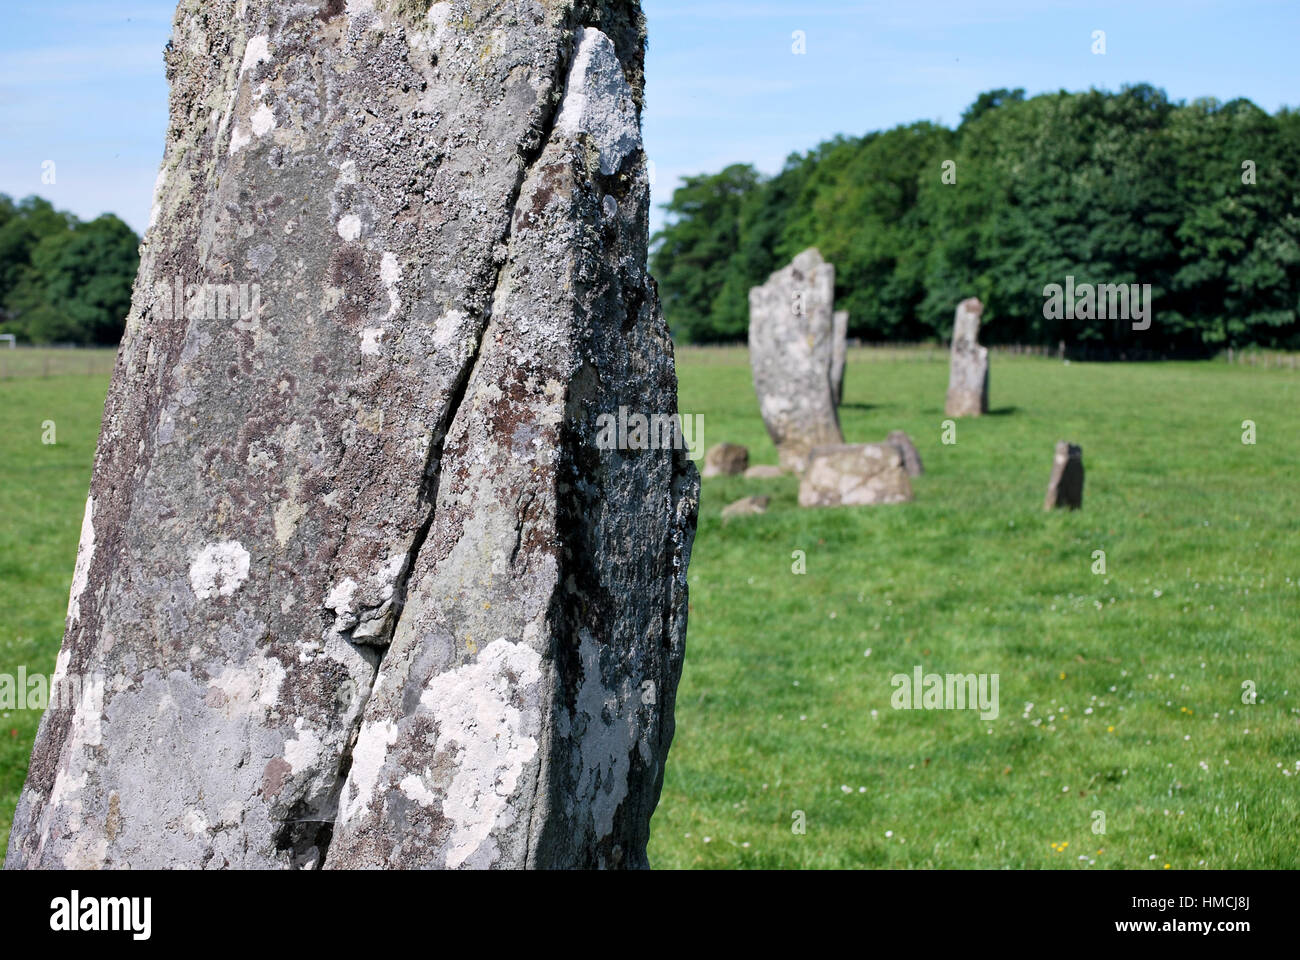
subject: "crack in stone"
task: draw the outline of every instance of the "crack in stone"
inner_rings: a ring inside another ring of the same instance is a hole
[[[354,749],[368,703],[392,638],[396,635],[408,596],[409,582],[436,517],[437,500],[442,474],[442,458],[446,438],[463,403],[483,348],[496,296],[509,261],[508,256],[499,266],[471,354],[463,365],[461,375],[446,405],[440,422],[434,432],[421,476],[421,489],[416,501],[427,504],[427,513],[411,542],[404,564],[394,580],[389,625],[383,632],[390,641],[382,645],[366,644],[351,637],[353,630],[346,631],[345,638],[355,647],[368,646],[376,652],[370,686],[359,708],[345,749],[341,755],[329,806],[333,819],[329,821],[306,820],[297,822],[329,823],[318,832],[319,855],[312,869],[323,869],[338,821],[340,801],[351,770]],[[523,188],[550,141],[567,92],[568,71],[577,45],[571,40],[574,31],[587,24],[570,22],[563,35],[570,41],[560,43],[555,72],[558,94],[553,91],[540,127],[536,147],[523,153],[510,198],[503,233],[493,244],[508,244],[512,236],[516,213]],[[529,837],[531,837],[532,817],[530,813]],[[538,782],[542,776],[539,763]]]

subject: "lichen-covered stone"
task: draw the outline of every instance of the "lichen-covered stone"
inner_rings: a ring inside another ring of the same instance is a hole
[[[1060,508],[1075,510],[1082,507],[1084,472],[1081,447],[1061,440],[1056,444],[1052,468],[1043,508],[1048,511]]]
[[[606,450],[596,444],[596,418],[624,406],[654,414],[677,411],[671,345],[645,265],[648,187],[639,130],[644,26],[636,2],[327,0],[290,6],[269,0],[182,0],[166,57],[173,96],[167,145],[128,324],[105,411],[59,668],[105,678],[101,705],[46,712],[12,830],[7,867],[448,867],[641,866],[673,726],[673,699],[683,656],[688,565],[699,482],[684,449]],[[255,306],[238,316],[173,316],[160,289],[179,284],[257,284]]]
[[[847,331],[849,316],[848,311],[834,311],[833,316],[831,369],[830,371],[832,399],[836,409],[841,405],[843,397],[843,385],[847,355]]]
[[[740,444],[720,443],[710,448],[706,452],[702,477],[744,474],[748,466],[748,448]]]
[[[832,390],[834,267],[824,261],[817,249],[808,249],[798,255],[790,265],[773,273],[766,284],[749,290],[750,327],[748,340],[753,380],[762,417],[779,454],[782,468],[802,472],[812,447],[843,442]]]
[[[885,441],[896,448],[902,458],[904,467],[910,478],[922,475],[925,471],[918,451],[909,435],[903,431],[892,431]]]
[[[893,444],[840,444],[815,448],[811,453],[808,467],[801,479],[798,501],[802,507],[826,507],[898,503],[913,500],[913,491],[900,452]]]
[[[950,382],[945,405],[945,415],[952,417],[973,417],[988,413],[989,371],[988,350],[977,342],[983,305],[974,297],[961,301],[956,310],[951,352]]]

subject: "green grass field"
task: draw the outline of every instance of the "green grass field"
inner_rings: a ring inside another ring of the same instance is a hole
[[[910,505],[813,511],[797,508],[795,478],[704,480],[700,523],[690,575],[692,608],[674,742],[649,852],[656,867],[1037,867],[1185,869],[1300,866],[1300,711],[1290,687],[1300,688],[1300,593],[1298,373],[1214,364],[1100,365],[994,355],[990,417],[959,422],[955,445],[940,443],[947,364],[884,352],[851,353],[841,418],[849,442],[880,440],[893,428],[910,432],[926,464]],[[106,376],[0,381],[0,672],[51,670],[58,649]],[[681,410],[704,415],[703,442],[744,442],[756,463],[777,460],[757,413],[744,350],[680,350]],[[998,674],[1001,715],[987,722],[971,711],[892,710],[890,677],[919,665],[928,672]],[[6,837],[38,718],[15,710],[4,715],[0,739],[0,837]],[[1082,512],[1044,514],[1041,503],[1057,439],[1081,443],[1088,475]],[[774,495],[768,514],[721,524],[721,507],[752,492]],[[41,444],[43,420],[57,422],[58,445]],[[1260,702],[1242,704],[1242,682],[1254,682]],[[1256,422],[1258,443],[1241,443],[1245,419]],[[792,573],[793,551],[806,554],[806,574]],[[1106,551],[1106,574],[1093,574],[1095,550]],[[1105,834],[1094,834],[1095,810],[1105,816]]]

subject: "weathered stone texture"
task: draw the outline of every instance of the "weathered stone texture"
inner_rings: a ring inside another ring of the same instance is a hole
[[[950,382],[945,405],[945,415],[952,417],[979,416],[988,412],[989,371],[988,350],[977,342],[983,306],[978,299],[973,297],[960,302],[956,311],[951,351]]]
[[[886,442],[896,448],[902,458],[904,467],[909,477],[921,476],[925,471],[918,451],[909,435],[903,431],[892,431],[888,436]]]
[[[706,477],[743,474],[748,466],[748,448],[740,444],[722,443],[712,447],[706,452],[704,468],[701,474]]]
[[[811,453],[809,465],[801,479],[798,502],[803,507],[820,507],[883,504],[905,502],[913,499],[912,488],[899,450],[891,444],[840,444],[815,448]]]
[[[847,355],[847,331],[849,316],[848,311],[834,311],[833,317],[831,371],[830,369],[832,399],[836,409],[842,404],[843,394],[843,385]]]
[[[686,625],[686,578],[699,486],[684,450],[598,450],[595,418],[624,406],[657,414],[677,411],[671,345],[645,265],[648,190],[639,130],[644,28],[635,2],[327,2],[183,1],[166,59],[173,92],[167,145],[126,334],[106,405],[59,671],[104,676],[102,708],[47,711],[13,824],[7,867],[441,867],[644,866],[648,824],[661,784]],[[244,317],[164,319],[157,284],[257,283],[259,306]]]
[[[816,248],[800,253],[790,265],[772,274],[766,284],[749,290],[749,348],[754,386],[764,422],[779,454],[782,468],[802,472],[812,447],[843,442],[831,386],[833,332],[834,266],[825,262]]]
[[[1082,505],[1084,478],[1084,471],[1081,446],[1062,441],[1056,444],[1052,469],[1043,508],[1049,510],[1060,508],[1080,509]]]

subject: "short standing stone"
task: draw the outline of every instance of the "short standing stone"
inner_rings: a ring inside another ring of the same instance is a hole
[[[923,466],[919,453],[909,435],[903,431],[893,431],[888,435],[886,443],[893,445],[898,450],[903,461],[904,468],[910,477],[920,476],[924,471]]]
[[[730,504],[723,509],[721,514],[724,521],[742,516],[756,515],[765,513],[771,498],[765,495],[757,495],[743,498]]]
[[[778,451],[782,468],[802,472],[812,447],[843,442],[831,386],[833,330],[834,267],[825,261],[815,248],[800,253],[790,265],[772,274],[766,284],[749,290],[750,321],[749,347],[754,384],[763,420]]]
[[[841,405],[843,396],[843,384],[846,364],[847,344],[847,330],[849,315],[847,311],[835,311],[833,315],[833,331],[831,373],[831,383],[832,397],[834,404],[837,408]]]
[[[1051,475],[1044,504],[1045,511],[1059,508],[1078,509],[1082,506],[1084,471],[1081,446],[1062,441],[1057,443]]]
[[[706,453],[702,476],[707,477],[743,474],[748,466],[748,448],[742,445],[727,443],[720,443],[710,448]]]
[[[799,505],[806,507],[864,505],[906,502],[913,499],[912,488],[900,453],[893,444],[842,444],[819,447],[811,451],[809,464],[802,478],[799,493]]]
[[[988,412],[989,369],[987,348],[978,344],[978,336],[983,306],[977,298],[968,298],[959,304],[956,311],[951,353],[950,381],[945,408],[946,415],[952,417],[978,416]]]

